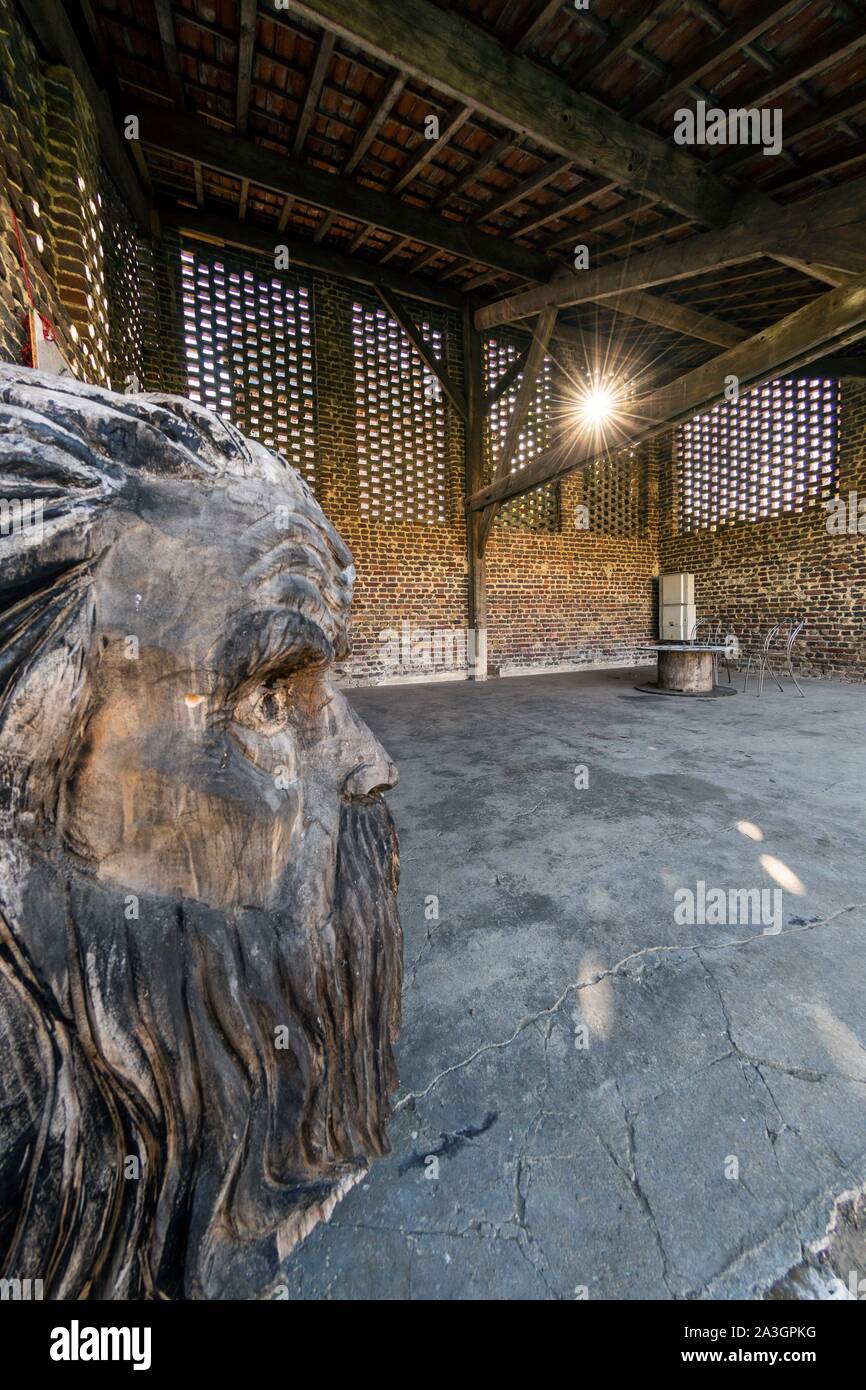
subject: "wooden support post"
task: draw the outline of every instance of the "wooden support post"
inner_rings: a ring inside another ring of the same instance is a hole
[[[482,358],[482,336],[473,325],[474,307],[470,301],[463,310],[463,339],[467,417],[465,429],[465,466],[467,498],[484,484],[484,414]],[[469,636],[467,654],[470,660],[470,677],[476,680],[485,680],[487,676],[487,629],[486,562],[478,547],[481,513],[466,511],[468,570],[468,618]]]
[[[494,483],[508,477],[520,434],[526,422],[557,316],[557,308],[549,308],[540,313],[533,329],[533,338],[529,350],[520,387],[497,464]],[[495,503],[485,509],[482,516],[478,534],[479,554],[483,557],[490,531],[499,505]]]

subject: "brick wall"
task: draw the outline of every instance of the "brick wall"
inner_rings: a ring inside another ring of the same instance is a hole
[[[866,678],[866,534],[828,534],[828,511],[816,499],[802,513],[724,527],[716,531],[700,531],[683,537],[675,534],[677,509],[674,435],[665,440],[660,471],[660,564],[663,572],[694,572],[697,616],[719,618],[726,632],[733,632],[747,648],[759,644],[770,625],[781,619],[806,618],[807,624],[797,650],[797,665],[812,674]],[[866,382],[847,378],[840,383],[839,447],[837,458],[837,493],[846,499],[852,490],[866,500]]]
[[[859,677],[866,675],[862,635],[866,612],[866,558],[863,535],[828,535],[826,512],[817,505],[798,515],[682,537],[674,533],[677,501],[672,436],[637,453],[619,482],[572,477],[559,485],[558,522],[541,524],[524,506],[495,523],[488,546],[488,660],[491,670],[604,664],[634,659],[639,643],[656,636],[656,576],[660,569],[695,571],[699,614],[715,616],[747,642],[782,614],[807,616],[804,661],[810,670]],[[37,307],[54,322],[65,357],[77,375],[120,388],[133,375],[148,389],[187,393],[179,234],[167,227],[156,240],[141,237],[101,165],[94,122],[71,72],[42,64],[19,8],[0,0],[0,358],[20,362],[27,300],[10,213],[15,207]],[[315,345],[317,484],[320,501],[353,550],[358,574],[354,621],[354,651],[340,674],[349,684],[463,671],[468,603],[462,423],[448,406],[436,450],[443,488],[441,514],[429,520],[372,517],[359,470],[359,416],[352,332],[354,305],[380,307],[372,292],[347,282],[302,272],[312,288]],[[866,493],[866,384],[847,380],[842,387],[838,491]],[[414,304],[441,334],[450,375],[463,383],[462,338],[459,314]],[[633,511],[604,501],[604,488],[629,488]],[[272,274],[268,261],[230,251],[229,257]]]
[[[102,191],[103,177],[95,120],[90,106],[73,74],[64,67],[47,67],[43,73],[46,110],[45,181],[46,185],[46,216],[51,225],[55,258],[53,282],[78,350],[76,357],[81,374],[94,383],[109,385],[111,372],[104,246],[106,235]]]
[[[183,338],[184,334],[180,261],[181,237],[174,228],[163,227],[158,238],[139,242],[139,262],[141,281],[143,336],[143,384],[147,390],[186,395],[188,390]]]
[[[375,303],[367,290],[316,276],[315,299],[318,417],[321,472],[320,501],[354,552],[358,576],[353,624],[353,655],[342,674],[346,681],[364,683],[465,669],[464,651],[471,657],[471,639],[467,637],[468,571],[463,503],[464,471],[462,424],[450,409],[446,450],[447,523],[376,522],[363,518],[359,503],[351,318],[353,303]],[[502,522],[494,525],[488,547],[488,663],[490,667],[577,665],[628,659],[636,642],[653,636],[656,553],[652,467],[640,469],[645,498],[643,534],[624,538],[595,534],[574,525],[574,507],[582,498],[582,480],[570,479],[562,488],[560,529],[555,532]],[[415,316],[437,321],[443,329],[448,369],[453,379],[463,384],[461,324],[458,315],[414,304]]]
[[[487,550],[489,664],[498,668],[624,664],[637,658],[636,646],[655,637],[658,510],[656,454],[651,446],[595,472],[592,478],[579,472],[560,483],[559,527],[554,533],[501,525],[494,526]],[[556,343],[555,358],[575,381],[579,365]],[[626,494],[632,495],[633,507],[620,506]],[[570,388],[561,378],[555,388],[561,393]]]
[[[70,118],[76,104],[76,93],[58,69],[46,70],[16,7],[4,0],[0,4],[0,297],[0,351],[4,360],[22,362],[27,335],[26,318],[29,302],[13,217],[14,211],[36,308],[53,323],[65,358],[79,375],[87,375],[87,356],[69,301],[74,297],[67,256],[68,204],[64,202],[64,178],[73,179],[78,164],[89,171],[93,163],[93,133],[88,111],[80,109],[81,129]],[[58,148],[59,131],[68,142],[68,149]],[[81,193],[76,183],[72,201]]]
[[[324,508],[353,551],[358,576],[353,614],[353,655],[341,673],[348,683],[370,683],[390,676],[422,673],[425,666],[442,669],[453,665],[453,654],[442,637],[435,648],[432,634],[465,629],[467,620],[467,580],[466,535],[462,504],[463,478],[463,427],[448,408],[444,460],[446,522],[379,521],[365,516],[361,508],[357,450],[358,407],[356,403],[352,329],[353,304],[381,307],[370,291],[350,283],[314,277],[318,433],[321,483],[318,492]],[[463,379],[458,316],[415,303],[416,315],[432,318],[442,330],[448,369],[459,383]]]
[[[26,342],[25,320],[30,301],[21,262],[22,253],[36,309],[50,322],[64,357],[76,375],[104,384],[109,380],[110,362],[104,265],[104,233],[102,202],[102,171],[94,118],[72,72],[43,64],[16,6],[0,4],[0,156],[2,235],[0,242],[0,342],[6,360],[22,361]]]

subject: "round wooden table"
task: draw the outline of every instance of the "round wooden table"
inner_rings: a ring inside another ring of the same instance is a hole
[[[657,652],[658,664],[657,682],[653,685],[638,688],[674,695],[711,695],[715,693],[734,693],[733,687],[719,687],[714,684],[714,656],[727,650],[725,644],[687,643],[655,643],[646,645],[640,649]]]

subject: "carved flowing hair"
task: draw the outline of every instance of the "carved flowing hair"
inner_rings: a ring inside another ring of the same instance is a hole
[[[48,1297],[235,1297],[267,1285],[293,1246],[388,1147],[384,1129],[395,1079],[391,1049],[399,1024],[401,941],[396,908],[396,843],[389,814],[378,796],[347,799],[341,817],[332,918],[326,932],[311,933],[282,914],[249,909],[225,913],[198,902],[152,899],[145,932],[125,920],[121,893],[76,870],[56,833],[58,799],[74,770],[88,718],[95,623],[93,573],[133,505],[142,474],[208,481],[227,474],[276,481],[294,500],[285,535],[303,549],[305,572],[290,593],[299,631],[329,658],[344,655],[353,573],[351,557],[303,481],[284,460],[189,400],[151,395],[128,397],[21,368],[0,366],[0,500],[29,503],[0,535],[0,1277],[41,1279]],[[273,1027],[291,1020],[289,1046],[275,1053]]]

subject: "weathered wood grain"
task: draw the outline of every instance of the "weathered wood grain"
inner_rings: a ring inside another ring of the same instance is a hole
[[[0,496],[19,523],[0,534],[0,1276],[41,1280],[49,1298],[251,1298],[272,1290],[292,1249],[386,1150],[402,972],[396,836],[381,793],[397,780],[391,761],[330,680],[333,660],[345,654],[354,572],[351,555],[288,463],[188,400],[122,395],[14,367],[0,366]]]

